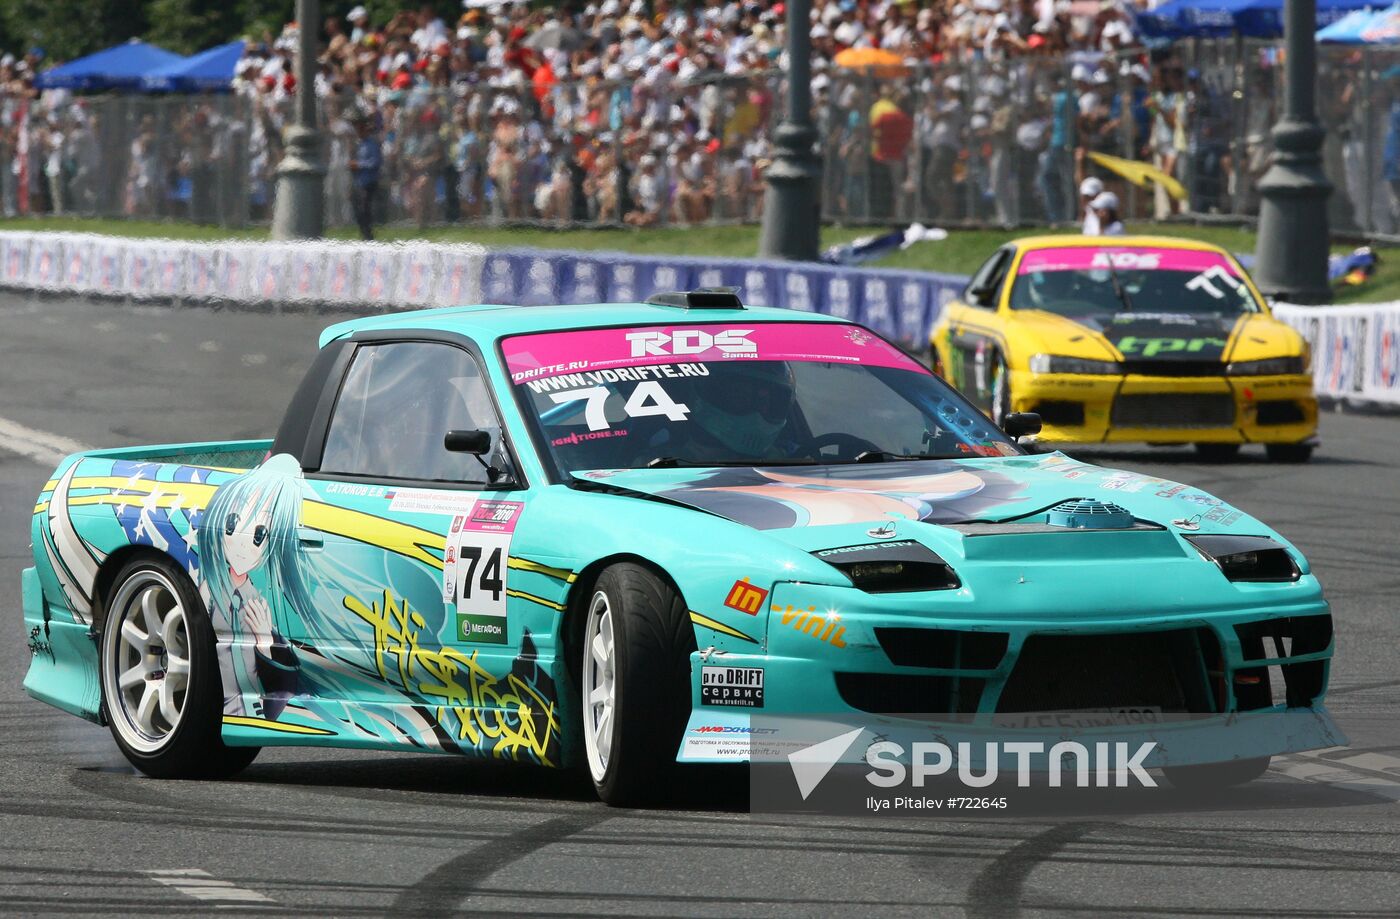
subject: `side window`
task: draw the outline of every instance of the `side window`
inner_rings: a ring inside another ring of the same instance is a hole
[[[999,290],[1012,257],[1012,249],[1001,249],[987,260],[972,277],[964,293],[964,299],[971,305],[989,307],[995,306],[995,292]],[[975,291],[990,291],[979,296]]]
[[[387,478],[485,484],[484,470],[475,456],[446,451],[443,438],[448,430],[481,429],[491,433],[494,452],[500,452],[501,429],[484,380],[474,359],[464,350],[447,344],[418,342],[398,342],[360,346],[355,354],[331,418],[320,468],[322,472]]]

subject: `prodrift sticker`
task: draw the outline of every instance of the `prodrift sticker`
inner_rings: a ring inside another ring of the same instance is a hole
[[[730,706],[756,708],[763,708],[764,680],[763,668],[748,667],[703,666],[702,671],[701,704],[712,706]]]
[[[469,513],[454,518],[447,542],[444,570],[444,600],[455,607],[455,640],[462,642],[505,644],[508,640],[507,617],[507,586],[509,549],[523,503],[480,499],[475,501]]]

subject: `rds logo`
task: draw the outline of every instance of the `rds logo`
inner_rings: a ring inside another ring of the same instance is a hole
[[[625,337],[631,344],[631,357],[686,355],[694,355],[717,349],[727,355],[753,355],[757,353],[757,345],[746,337],[753,329],[734,329],[721,331],[713,334],[700,329],[680,329],[669,334],[657,331],[649,331],[629,333]]]

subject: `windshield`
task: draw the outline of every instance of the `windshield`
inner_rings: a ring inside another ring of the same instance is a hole
[[[544,446],[562,471],[698,465],[761,465],[872,462],[911,457],[1013,456],[1021,451],[982,414],[935,376],[888,342],[861,328],[849,324],[796,322],[642,327],[541,333],[506,339],[501,347],[522,409],[540,429]]]
[[[1021,259],[1009,301],[1012,309],[1037,309],[1071,317],[1126,313],[1230,316],[1259,311],[1259,306],[1236,265],[1224,255],[1208,251],[1154,247],[1067,247],[1030,250]]]

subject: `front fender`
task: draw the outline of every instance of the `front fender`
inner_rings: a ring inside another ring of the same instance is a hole
[[[848,582],[834,569],[775,537],[708,513],[653,500],[553,486],[544,490],[521,521],[512,553],[520,562],[549,568],[549,574],[525,575],[542,590],[552,581],[556,596],[570,597],[583,586],[580,574],[612,557],[638,557],[660,568],[672,579],[690,610],[698,647],[744,653],[767,650],[768,597],[777,581],[800,581],[840,586]]]

